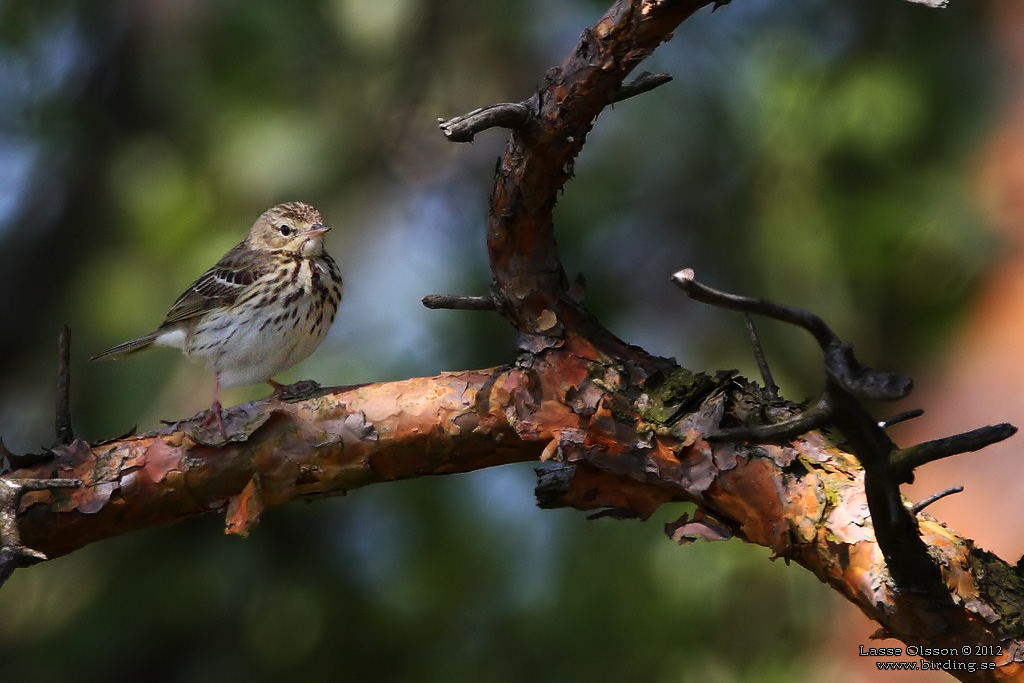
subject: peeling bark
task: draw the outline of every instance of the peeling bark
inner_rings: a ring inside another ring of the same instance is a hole
[[[20,477],[50,478],[55,471],[84,482],[80,489],[28,492],[22,496],[19,511],[22,542],[52,558],[101,539],[144,527],[169,524],[214,510],[227,509],[227,531],[245,534],[253,528],[263,511],[295,499],[334,495],[372,483],[433,474],[446,474],[539,457],[540,447],[519,440],[506,419],[505,406],[497,400],[514,374],[508,367],[335,390],[300,402],[288,403],[267,399],[224,411],[229,440],[222,444],[201,443],[198,419],[91,448],[79,440],[52,462],[17,471]]]

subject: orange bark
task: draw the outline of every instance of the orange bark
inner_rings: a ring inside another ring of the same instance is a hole
[[[286,403],[270,399],[225,410],[225,424],[230,440],[216,445],[199,442],[201,431],[197,420],[90,448],[78,441],[56,462],[16,472],[19,477],[49,477],[56,473],[83,480],[81,489],[27,492],[20,501],[22,542],[53,557],[103,538],[144,527],[169,524],[191,516],[227,507],[229,532],[248,533],[263,511],[296,499],[338,494],[370,483],[431,474],[449,473],[539,457],[539,448],[517,438],[504,416],[504,404],[489,399],[509,380],[509,368],[485,370],[342,389],[300,402]]]

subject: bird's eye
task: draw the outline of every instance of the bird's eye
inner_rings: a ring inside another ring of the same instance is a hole
[[[291,235],[293,231],[289,225],[285,224],[281,224],[279,227],[279,231],[281,235],[287,237]]]

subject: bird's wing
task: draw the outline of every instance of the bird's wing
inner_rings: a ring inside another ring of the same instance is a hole
[[[163,326],[169,325],[201,315],[209,311],[233,304],[244,291],[267,271],[271,264],[253,258],[252,250],[240,243],[230,251],[213,266],[192,283],[178,299],[167,313]]]

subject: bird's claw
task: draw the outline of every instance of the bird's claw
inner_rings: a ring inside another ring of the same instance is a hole
[[[272,380],[267,380],[273,389],[272,398],[287,402],[293,402],[303,400],[315,396],[322,388],[320,384],[312,380],[301,380],[292,384],[286,385],[281,384]]]

